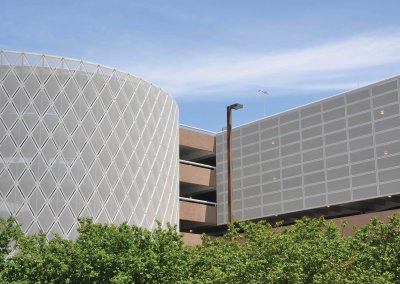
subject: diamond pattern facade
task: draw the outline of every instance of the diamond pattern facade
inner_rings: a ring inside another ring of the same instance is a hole
[[[40,230],[56,232],[71,239],[76,235],[77,217],[93,217],[95,221],[103,223],[118,223],[125,222],[153,229],[156,220],[178,224],[178,188],[179,184],[178,169],[178,108],[174,100],[165,92],[150,83],[126,73],[91,63],[43,55],[0,51],[0,217],[6,217],[12,215],[17,217],[26,232],[34,233]]]

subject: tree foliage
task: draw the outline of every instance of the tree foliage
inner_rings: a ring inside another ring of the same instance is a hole
[[[45,233],[29,236],[25,235],[14,219],[0,219],[0,283],[260,283],[293,284],[314,283],[318,284],[349,283],[400,283],[400,220],[398,216],[392,216],[387,224],[374,219],[363,228],[356,229],[352,237],[341,236],[341,228],[322,218],[317,219],[303,218],[290,227],[274,227],[263,221],[256,223],[246,222],[230,225],[224,237],[214,238],[204,237],[203,245],[195,247],[184,246],[179,234],[173,226],[162,228],[160,224],[152,231],[125,224],[117,225],[94,224],[91,219],[80,219],[79,237],[75,240],[67,240],[57,236],[47,239]]]

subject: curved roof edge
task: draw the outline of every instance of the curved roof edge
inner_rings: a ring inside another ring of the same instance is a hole
[[[61,64],[63,60],[67,62],[86,65],[86,67],[90,67],[107,69],[113,72],[118,72],[124,74],[128,76],[132,76],[153,86],[159,89],[167,94],[174,102],[178,106],[176,99],[166,91],[162,88],[155,84],[141,77],[131,73],[123,71],[119,69],[110,67],[106,65],[94,63],[94,62],[68,57],[44,54],[34,52],[30,52],[7,50],[0,50],[0,65],[7,65],[14,66],[18,64],[3,64],[1,58],[2,60],[3,55],[8,62],[10,58],[9,56],[13,55],[19,56],[22,61],[19,65],[24,65],[24,56],[26,57],[27,63],[32,66],[36,65],[31,63],[28,58],[29,56],[39,58],[43,58],[57,60],[60,64],[56,66],[51,66],[49,60],[46,60],[46,62],[50,68],[61,68],[60,63]],[[70,66],[64,69],[72,70],[76,71],[77,69],[70,68]],[[91,71],[85,70],[89,73]]]

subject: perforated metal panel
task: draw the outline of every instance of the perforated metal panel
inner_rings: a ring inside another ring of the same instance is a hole
[[[399,78],[396,77],[349,92],[345,93],[236,128],[233,132],[233,156],[235,167],[234,182],[235,214],[241,220],[245,220],[270,216],[313,208],[388,195],[400,192],[400,127],[399,104]],[[226,188],[226,133],[222,132],[217,135],[217,184],[218,224],[226,224],[227,193]]]
[[[158,87],[132,75],[102,66],[75,60],[43,55],[9,52],[0,52],[0,216],[16,216],[27,233],[34,233],[40,230],[57,232],[64,236],[71,238],[75,237],[78,217],[93,217],[97,222],[118,224],[125,221],[147,228],[155,227],[155,220],[178,224],[178,109],[174,100]]]

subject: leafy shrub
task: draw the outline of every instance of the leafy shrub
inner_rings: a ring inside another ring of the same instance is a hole
[[[204,237],[203,245],[195,247],[184,246],[179,234],[173,225],[163,229],[159,223],[155,230],[151,231],[135,226],[94,224],[91,219],[80,219],[79,237],[75,240],[67,240],[57,236],[47,239],[45,232],[30,236],[26,236],[14,219],[0,219],[0,282],[5,283],[262,283],[291,284],[370,283],[400,283],[400,220],[398,216],[392,216],[387,224],[374,219],[363,228],[355,229],[354,236],[350,237],[342,236],[338,227],[332,223],[321,218],[317,219],[304,218],[297,221],[293,226],[275,228],[263,220],[257,223],[245,222],[230,225],[224,237],[214,238]]]

